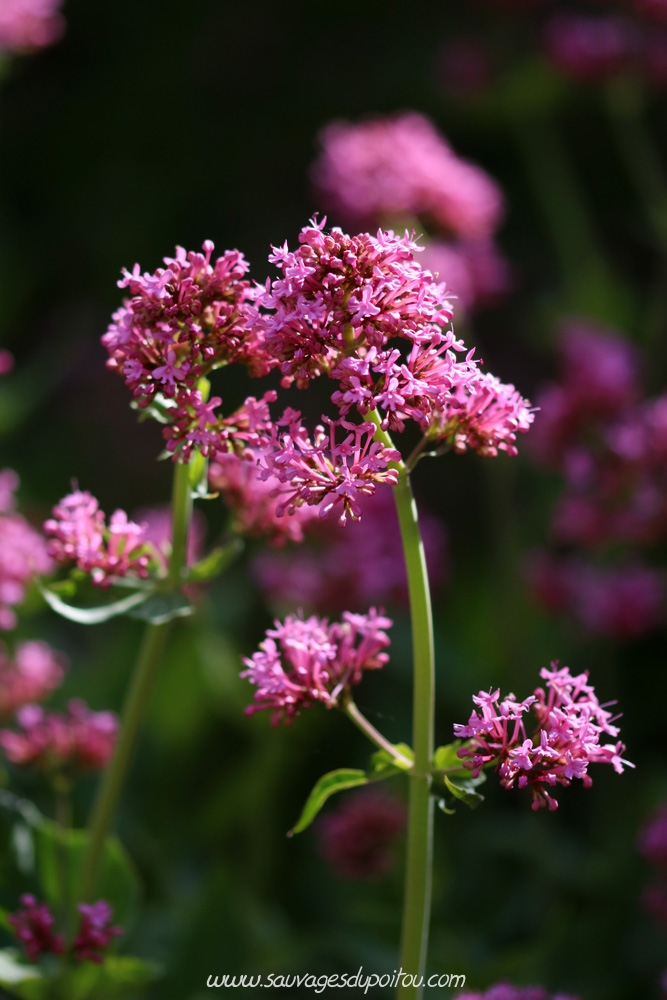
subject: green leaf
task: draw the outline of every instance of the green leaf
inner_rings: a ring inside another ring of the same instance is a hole
[[[194,608],[184,595],[179,592],[166,592],[146,595],[146,599],[128,612],[128,616],[155,624],[164,624],[178,617],[186,617],[194,613]]]
[[[83,608],[76,607],[63,601],[51,590],[38,583],[39,588],[44,598],[51,608],[63,617],[80,624],[91,625],[98,624],[118,616],[126,614],[146,601],[151,596],[151,592],[140,591],[114,602],[105,605]]]
[[[30,980],[40,979],[41,975],[40,970],[33,965],[28,965],[22,964],[19,960],[19,953],[13,949],[4,949],[0,951],[0,983],[3,987],[12,986]]]
[[[294,827],[289,831],[288,836],[301,832],[310,825],[328,798],[338,792],[351,788],[367,784],[369,780],[368,775],[363,770],[344,768],[329,772],[321,777],[316,783],[312,790]]]
[[[215,548],[209,554],[186,571],[186,578],[188,582],[204,582],[224,572],[228,567],[241,552],[244,548],[242,538],[236,537],[226,545]]]
[[[470,808],[475,808],[484,800],[484,796],[476,791],[476,787],[485,780],[485,776],[481,773],[477,778],[459,779],[460,778],[453,779],[446,775],[444,777],[445,785],[453,796],[461,801]]]
[[[126,1000],[130,997],[135,997],[162,975],[161,967],[154,963],[130,956],[111,956],[106,957],[102,964],[85,963],[77,967],[64,970],[56,979],[59,990],[58,996],[65,996],[70,1000]]]
[[[189,465],[189,477],[192,499],[206,499],[211,497],[208,486],[208,460],[197,449]]]
[[[76,902],[80,895],[79,891],[88,836],[87,831],[78,829],[62,830],[50,820],[43,819],[34,829],[37,874],[44,899],[57,911],[67,907],[72,914],[76,915]],[[105,899],[112,905],[114,922],[125,927],[137,904],[139,882],[134,866],[118,839],[110,836],[105,843],[100,875],[97,885],[96,898]]]
[[[440,797],[437,801],[438,808],[447,815],[455,815],[456,810],[448,807],[445,799]]]
[[[369,780],[381,780],[406,771],[410,769],[411,764],[404,764],[399,761],[387,751],[383,750],[378,750],[371,756],[370,767],[368,773]],[[398,751],[412,763],[414,760],[414,753],[411,747],[403,743],[395,744],[395,749]]]
[[[435,769],[438,770],[450,769],[454,768],[459,769],[463,769],[463,763],[457,754],[458,749],[462,746],[462,740],[457,740],[450,744],[438,747],[434,752],[433,763]]]

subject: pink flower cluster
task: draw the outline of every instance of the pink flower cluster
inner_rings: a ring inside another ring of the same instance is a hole
[[[503,197],[498,187],[482,169],[460,158],[427,118],[415,111],[388,117],[371,119],[355,125],[336,121],[321,132],[322,152],[313,169],[314,183],[333,210],[339,213],[343,221],[371,225],[388,216],[433,219],[441,229],[460,237],[485,237],[497,227],[503,212]]]
[[[59,563],[74,562],[78,568],[91,575],[92,582],[103,589],[109,587],[115,579],[129,576],[144,578],[148,575],[150,552],[146,545],[145,526],[130,521],[124,511],[118,509],[110,516],[108,527],[104,513],[100,510],[98,501],[88,492],[78,490],[63,498],[53,509],[53,517],[45,522],[44,529],[50,540],[48,544],[49,554]]]
[[[34,765],[48,771],[64,768],[97,769],[105,767],[114,749],[118,728],[118,720],[112,712],[92,712],[82,700],[71,700],[65,714],[46,711],[38,705],[24,705],[15,715],[20,730],[0,730],[0,746],[11,763],[20,766]]]
[[[252,571],[261,588],[277,607],[306,607],[318,613],[339,612],[346,608],[359,609],[390,602],[407,603],[407,584],[396,508],[391,490],[380,486],[373,496],[360,499],[361,519],[342,528],[334,520],[317,518],[306,525],[306,543],[297,551],[260,551],[253,561]],[[434,589],[441,585],[446,574],[446,536],[441,522],[420,508],[420,522],[429,571],[430,586]],[[280,523],[292,520],[284,517]]]
[[[428,266],[440,273],[462,303],[469,307],[506,293],[512,282],[509,268],[493,243],[493,236],[503,216],[504,202],[499,186],[482,169],[460,158],[427,118],[414,111],[393,116],[373,118],[356,124],[338,122],[325,127],[320,136],[322,151],[312,170],[315,186],[324,206],[345,221],[358,228],[401,225],[417,222],[439,240],[432,247]]]
[[[45,47],[57,41],[64,32],[64,21],[59,12],[62,0],[2,0],[0,7],[0,50],[26,51]]]
[[[587,772],[590,763],[610,763],[618,773],[622,773],[623,765],[634,766],[620,756],[626,750],[622,742],[600,745],[600,737],[605,733],[615,739],[619,731],[612,723],[612,716],[598,701],[593,687],[587,683],[588,672],[573,677],[567,669],[552,663],[552,669],[542,668],[540,675],[546,682],[546,688],[537,688],[533,695],[519,702],[512,693],[501,701],[499,690],[488,693],[481,692],[472,698],[479,710],[473,710],[467,725],[456,724],[453,729],[457,737],[468,741],[457,753],[477,777],[486,766],[493,765],[499,774],[502,787],[509,789],[515,787],[531,789],[533,811],[545,806],[554,811],[559,805],[547,790],[558,785],[569,786],[574,779],[581,779],[585,787],[590,787],[592,780]],[[532,734],[527,737],[524,718],[530,710],[535,717],[536,726]]]
[[[473,992],[467,991],[457,994],[454,1000],[577,1000],[577,998],[560,994],[548,995],[547,991],[540,987],[518,987],[505,983],[498,983],[484,992]]]
[[[221,399],[205,400],[198,386],[199,379],[215,369],[233,363],[242,363],[255,376],[267,374],[273,363],[265,349],[254,303],[256,294],[245,277],[249,265],[237,250],[228,250],[211,264],[213,243],[206,241],[201,252],[187,251],[178,246],[175,258],[165,258],[165,267],[142,275],[138,263],[131,274],[126,270],[118,285],[129,290],[131,296],[115,314],[102,342],[110,354],[107,366],[122,376],[141,407],[157,404],[168,427],[168,449],[180,453],[187,462],[192,446],[211,445],[213,426],[221,440],[225,437],[225,425],[214,413]]]
[[[66,946],[64,935],[54,932],[55,921],[47,903],[38,903],[34,896],[26,894],[20,898],[21,908],[14,914],[10,914],[7,919],[17,939],[21,944],[29,961],[35,963],[45,953],[60,955],[70,951],[78,962],[88,961],[100,964],[103,960],[103,952],[109,945],[114,937],[123,933],[123,929],[110,923],[112,912],[110,905],[104,899],[92,904],[79,904],[80,922],[78,931],[70,947]]]
[[[341,807],[323,817],[318,824],[321,855],[339,875],[352,879],[368,879],[382,876],[390,870],[395,859],[394,849],[398,839],[405,830],[407,818],[405,805],[395,797],[376,791],[364,791],[348,798]]]
[[[551,535],[556,545],[585,551],[587,555],[545,555],[536,559],[529,572],[537,586],[537,594],[552,609],[573,612],[589,630],[619,635],[638,635],[656,626],[661,618],[665,595],[664,574],[642,564],[638,550],[667,538],[667,396],[642,402],[637,372],[639,360],[635,349],[618,334],[576,321],[567,325],[560,336],[561,382],[546,388],[538,398],[540,413],[530,445],[536,459],[558,471],[564,477],[564,489],[556,502],[551,521]],[[590,561],[593,554],[601,558],[599,567]]]
[[[639,853],[655,868],[655,878],[643,890],[641,899],[643,908],[659,925],[667,929],[667,804],[663,804],[643,827],[640,832],[638,840]]]
[[[275,628],[268,630],[258,652],[243,661],[247,669],[240,675],[256,686],[255,704],[246,709],[247,715],[266,708],[272,711],[272,724],[276,725],[283,721],[289,724],[301,709],[319,702],[329,708],[337,706],[349,687],[360,683],[364,671],[383,667],[390,657],[384,652],[390,641],[385,631],[393,622],[371,607],[367,615],[344,612],[341,622],[330,623],[314,616],[304,620],[300,615],[290,615],[283,622],[275,621]]]
[[[0,474],[0,629],[14,629],[16,618],[13,607],[22,601],[27,587],[33,576],[49,573],[52,565],[43,539],[20,514],[13,512],[15,505],[14,494],[18,486],[18,476],[11,470],[2,470]]]
[[[430,426],[427,435],[432,442],[443,442],[457,452],[464,452],[469,448],[482,456],[496,457],[501,450],[511,455],[518,454],[515,444],[517,432],[526,433],[534,420],[534,411],[513,385],[503,383],[490,373],[484,373],[468,384],[458,383]]]
[[[295,508],[290,516],[285,517],[282,496],[290,489],[289,485],[285,486],[276,478],[270,475],[264,480],[259,464],[262,453],[255,449],[246,448],[242,457],[233,452],[217,454],[209,469],[209,482],[211,489],[219,492],[232,515],[232,524],[235,531],[241,534],[265,539],[274,546],[283,546],[287,542],[301,542],[304,538],[304,528],[313,522],[320,520],[318,508],[306,504]]]
[[[58,687],[64,675],[65,660],[63,656],[52,649],[46,643],[38,641],[30,641],[18,644],[13,659],[0,644],[0,718],[8,718],[24,705],[40,701]]]

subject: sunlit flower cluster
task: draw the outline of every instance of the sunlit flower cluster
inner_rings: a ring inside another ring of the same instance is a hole
[[[272,723],[291,722],[301,709],[319,702],[330,708],[338,705],[348,688],[361,682],[364,671],[382,668],[390,658],[385,651],[390,641],[385,631],[393,622],[371,608],[367,615],[344,612],[341,622],[333,622],[313,616],[304,620],[300,615],[289,615],[283,622],[275,621],[275,628],[268,630],[258,652],[243,661],[247,669],[240,675],[256,686],[255,703],[245,710],[249,714],[264,709],[272,710]]]
[[[587,773],[590,763],[610,763],[619,774],[625,765],[633,766],[621,756],[625,749],[621,742],[600,745],[603,733],[615,738],[620,730],[612,724],[612,715],[598,701],[593,687],[587,683],[588,672],[573,677],[567,669],[552,663],[552,669],[543,668],[540,675],[546,682],[545,688],[537,688],[533,695],[519,702],[511,694],[501,701],[499,689],[489,693],[481,692],[472,698],[478,708],[473,711],[467,724],[454,726],[455,736],[468,741],[457,753],[477,777],[486,766],[493,765],[500,775],[500,783],[505,788],[530,788],[533,810],[546,806],[551,810],[557,809],[558,803],[548,791],[558,784],[567,786],[576,778],[589,788],[593,781]],[[535,718],[535,729],[527,736],[525,719],[530,711]]]

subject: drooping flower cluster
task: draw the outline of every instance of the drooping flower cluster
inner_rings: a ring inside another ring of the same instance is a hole
[[[240,674],[256,686],[255,703],[246,709],[247,715],[267,708],[273,712],[272,723],[276,725],[283,721],[289,724],[301,709],[319,702],[329,708],[338,705],[348,688],[361,682],[364,671],[383,667],[389,658],[385,650],[390,641],[385,631],[393,622],[371,607],[367,615],[344,612],[341,622],[333,622],[313,616],[304,620],[300,615],[290,615],[282,623],[276,620],[274,629],[270,629],[258,652],[243,661],[247,669]]]
[[[410,112],[393,116],[373,118],[356,124],[337,122],[325,127],[320,136],[322,152],[313,169],[314,184],[325,208],[355,228],[393,227],[415,222],[435,240],[426,247],[427,266],[441,276],[456,296],[456,304],[472,307],[505,295],[513,283],[510,269],[492,240],[504,212],[504,199],[498,186],[483,169],[458,157],[429,120],[419,113]]]
[[[10,914],[7,919],[17,939],[22,946],[29,961],[35,963],[43,953],[62,955],[71,952],[77,962],[91,962],[99,964],[103,961],[103,953],[110,944],[113,938],[124,933],[121,927],[111,925],[112,910],[107,901],[101,899],[94,904],[79,904],[80,921],[77,934],[69,947],[63,934],[54,931],[55,921],[48,904],[38,902],[34,896],[26,894],[20,898],[21,908],[14,914]]]
[[[454,1000],[578,1000],[571,995],[555,994],[550,996],[543,987],[517,987],[507,983],[499,983],[482,992],[474,992],[466,991],[456,994]]]
[[[565,486],[554,507],[550,532],[555,543],[572,551],[567,555],[544,555],[535,560],[529,571],[537,586],[536,595],[554,610],[572,611],[590,631],[632,635],[648,631],[660,622],[665,594],[664,574],[643,564],[639,549],[667,538],[667,396],[642,402],[637,374],[639,359],[636,350],[619,335],[578,321],[565,326],[559,341],[562,373],[560,382],[545,389],[538,398],[540,413],[530,445],[535,458],[562,474]],[[577,549],[585,550],[586,556],[575,555]]]
[[[641,897],[642,907],[655,922],[667,930],[667,804],[663,804],[641,829],[638,840],[638,848],[641,855],[655,869],[653,879],[644,889]]]
[[[48,712],[38,705],[25,705],[15,714],[19,730],[0,730],[0,746],[11,763],[20,766],[33,765],[49,772],[64,769],[99,769],[106,766],[114,749],[118,728],[118,719],[111,711],[92,712],[82,700],[71,700],[65,713]]]
[[[456,236],[473,238],[487,235],[495,229],[503,213],[503,197],[497,185],[481,168],[460,158],[427,118],[415,111],[390,117],[370,119],[357,124],[336,121],[321,132],[322,152],[313,169],[315,184],[333,210],[340,214],[342,221],[371,226],[388,217],[414,217],[434,220],[440,228]]]
[[[305,607],[317,613],[340,612],[346,608],[359,609],[391,602],[407,603],[407,582],[398,521],[392,490],[380,486],[373,496],[360,499],[361,519],[342,528],[335,520],[317,518],[306,525],[306,543],[298,550],[262,551],[253,559],[252,572],[264,592],[277,607]],[[438,588],[445,581],[447,560],[446,539],[442,522],[420,507],[420,524],[429,572],[429,581],[432,589]],[[279,523],[292,520],[283,518]]]
[[[274,364],[264,348],[262,331],[254,304],[255,293],[245,276],[249,265],[237,250],[228,250],[212,263],[213,244],[206,240],[200,253],[177,247],[175,258],[164,258],[166,267],[142,275],[138,263],[132,273],[124,271],[118,286],[128,289],[131,296],[116,313],[102,341],[109,353],[108,366],[123,377],[140,407],[155,406],[157,417],[167,424],[165,431],[169,448],[188,462],[192,446],[212,446],[214,428],[223,438],[232,431],[214,412],[222,399],[206,400],[198,381],[213,370],[232,363],[242,363],[253,376],[265,375]]]
[[[98,964],[102,962],[104,958],[103,952],[108,948],[113,938],[123,934],[123,928],[111,924],[112,914],[112,908],[104,899],[92,904],[79,904],[78,909],[81,916],[79,930],[72,944],[72,949],[75,959],[79,962],[89,961]]]
[[[11,470],[3,470],[0,474],[0,629],[6,630],[14,628],[17,619],[12,608],[22,602],[28,585],[33,576],[49,573],[52,565],[43,539],[20,514],[14,512],[15,503],[14,494],[18,486],[18,476]]]
[[[405,805],[395,797],[378,791],[364,791],[351,796],[337,809],[322,817],[318,825],[321,855],[339,875],[352,879],[370,879],[384,875],[390,870],[395,859],[395,848],[397,840],[405,830],[407,818]]]
[[[493,765],[500,775],[500,783],[505,788],[530,788],[533,810],[546,806],[551,810],[557,809],[559,803],[547,792],[558,784],[568,786],[575,779],[580,779],[587,788],[593,783],[587,771],[590,763],[610,763],[618,773],[622,773],[624,765],[633,766],[621,756],[625,749],[621,742],[600,745],[603,733],[615,738],[620,730],[612,724],[612,715],[598,701],[593,687],[587,683],[588,672],[573,677],[567,669],[552,663],[552,669],[543,668],[540,675],[546,682],[545,688],[537,688],[532,695],[520,702],[511,694],[501,701],[499,689],[490,693],[481,692],[472,699],[477,706],[466,725],[456,724],[454,730],[456,736],[468,741],[457,753],[477,777],[485,766]],[[524,718],[530,710],[534,715],[537,727],[527,736]]]
[[[98,501],[88,492],[76,490],[62,499],[53,509],[53,517],[45,522],[44,529],[49,538],[48,553],[59,563],[75,563],[77,567],[90,575],[93,583],[102,588],[108,588],[115,579],[125,577],[145,578],[148,574],[151,551],[146,545],[145,526],[130,521],[124,511],[116,510],[111,516],[107,527],[105,514],[100,510]]]
[[[64,21],[59,12],[63,0],[2,0],[0,7],[0,51],[27,51],[46,47],[57,41],[64,32]]]
[[[12,715],[24,705],[40,701],[57,688],[63,679],[65,662],[64,657],[45,643],[38,641],[28,641],[18,645],[12,658],[0,644],[0,719],[4,719]]]

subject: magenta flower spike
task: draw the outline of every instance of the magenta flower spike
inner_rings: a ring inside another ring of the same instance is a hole
[[[304,620],[301,616],[288,616],[282,623],[276,620],[274,629],[268,630],[258,652],[243,661],[247,669],[240,674],[256,686],[255,703],[246,709],[246,715],[265,709],[273,710],[272,724],[277,725],[282,721],[289,724],[301,710],[319,701],[328,708],[337,706],[347,687],[360,683],[364,670],[383,668],[389,658],[385,650],[390,641],[384,630],[391,627],[392,621],[372,608],[364,615],[345,612],[340,623],[332,623],[314,616]]]
[[[81,904],[77,907],[81,916],[79,930],[72,944],[72,948],[76,961],[81,962],[87,961],[99,964],[105,959],[103,953],[109,946],[113,938],[125,933],[122,927],[111,925],[112,909],[108,902],[100,900],[92,904]]]
[[[618,773],[634,765],[621,757],[626,747],[620,742],[600,745],[603,733],[615,738],[619,732],[610,713],[598,701],[593,687],[587,683],[588,672],[573,677],[567,667],[561,668],[554,662],[551,670],[543,668],[540,675],[546,682],[545,688],[537,688],[533,694],[519,703],[512,694],[501,701],[499,690],[489,693],[480,692],[473,700],[477,706],[466,725],[455,724],[454,732],[457,737],[468,741],[457,753],[477,777],[486,766],[493,765],[504,788],[530,788],[534,811],[544,806],[554,811],[559,805],[547,789],[554,789],[557,784],[567,786],[579,778],[587,789],[593,783],[587,771],[590,763],[610,763]],[[531,711],[537,723],[531,734],[526,733],[526,717]]]

